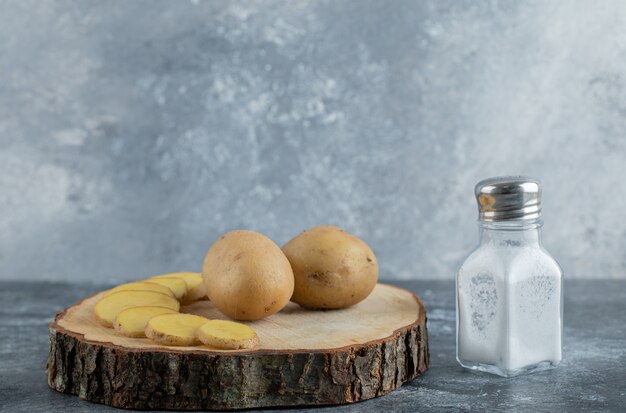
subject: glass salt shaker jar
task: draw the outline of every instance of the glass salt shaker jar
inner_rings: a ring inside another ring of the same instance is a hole
[[[543,247],[541,241],[541,188],[538,180],[526,177],[500,177],[483,180],[476,185],[475,190],[479,211],[480,244],[463,263],[456,278],[457,320],[457,360],[464,367],[508,377],[533,371],[544,370],[558,365],[562,357],[562,270],[554,259]]]

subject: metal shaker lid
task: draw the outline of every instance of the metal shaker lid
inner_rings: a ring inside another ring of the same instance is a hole
[[[495,177],[486,179],[479,182],[475,188],[475,193],[478,204],[479,212],[479,219],[485,221],[497,221],[521,219],[528,220],[539,218],[541,213],[541,186],[539,180],[524,176],[509,176],[505,177]]]

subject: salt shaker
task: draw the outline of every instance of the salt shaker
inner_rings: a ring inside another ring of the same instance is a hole
[[[475,190],[479,211],[480,244],[463,263],[456,277],[457,323],[457,360],[464,367],[508,377],[533,371],[545,370],[559,364],[562,357],[562,271],[555,259],[545,250],[541,242],[541,187],[538,180],[526,177],[500,177],[483,180],[476,185]]]

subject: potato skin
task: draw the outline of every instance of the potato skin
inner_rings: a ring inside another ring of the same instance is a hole
[[[289,302],[294,289],[294,276],[289,262],[281,250],[272,240],[257,232],[244,230],[237,230],[225,234],[212,245],[205,258],[202,272],[208,297],[211,301],[222,313],[236,320],[257,320],[278,312]]]
[[[288,242],[282,248],[292,267],[295,281],[294,293],[291,300],[304,307],[318,309],[336,309],[348,307],[361,301],[367,297],[375,287],[378,277],[378,267],[377,260],[373,252],[365,242],[335,226],[318,226],[305,231]]]

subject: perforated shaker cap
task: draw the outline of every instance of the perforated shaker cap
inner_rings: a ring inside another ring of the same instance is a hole
[[[475,188],[475,193],[478,204],[479,212],[479,219],[485,221],[500,221],[521,219],[526,220],[536,219],[540,217],[541,213],[541,185],[539,180],[525,176],[508,176],[506,177],[495,177],[486,179],[479,182]]]

